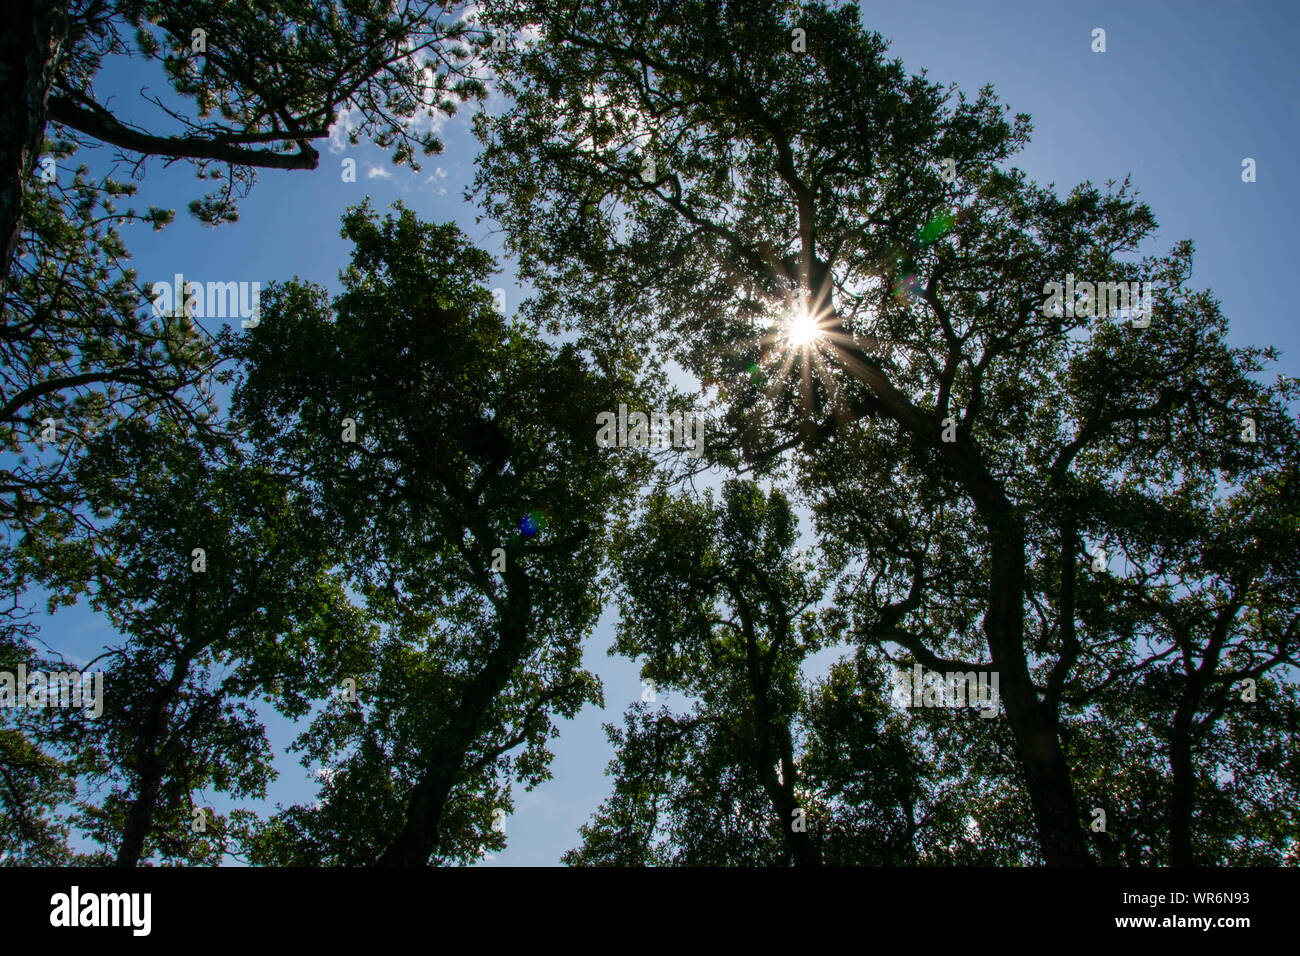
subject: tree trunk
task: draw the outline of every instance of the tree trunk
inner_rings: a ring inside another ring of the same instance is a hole
[[[1059,740],[1056,714],[1038,700],[1038,692],[1028,669],[1024,647],[1024,621],[1023,617],[1025,550],[1023,531],[1014,514],[1005,511],[990,516],[990,589],[985,622],[986,634],[994,665],[999,673],[999,690],[1017,746],[1045,863],[1055,866],[1085,866],[1093,863],[1087,847],[1067,762]]]
[[[169,682],[160,691],[145,717],[137,753],[140,758],[137,770],[136,794],[131,804],[115,863],[118,867],[134,867],[139,865],[147,836],[152,829],[158,796],[166,770],[167,759],[161,742],[166,734],[169,720],[168,707],[174,700],[187,674],[192,655],[187,651],[176,664]]]
[[[800,808],[793,792],[796,773],[792,760],[782,758],[782,780],[778,782],[769,767],[764,775],[764,786],[783,826],[787,845],[795,865],[800,867],[821,866],[823,862],[821,851],[804,821],[804,830],[798,831],[793,829],[795,810]]]
[[[136,796],[131,805],[114,865],[120,867],[135,867],[139,865],[147,836],[152,828],[155,810],[163,776],[162,761],[152,756],[138,771]]]
[[[727,583],[741,618],[746,650],[746,678],[754,708],[754,731],[753,750],[758,775],[775,812],[791,857],[797,866],[819,866],[823,864],[820,850],[805,826],[803,831],[794,831],[795,812],[799,807],[794,794],[795,770],[789,731],[789,717],[783,714],[774,719],[769,702],[770,680],[765,678],[759,655],[753,610],[738,582],[729,578]],[[778,756],[779,745],[783,777],[778,781],[773,764]],[[783,628],[773,641],[784,641],[789,635]]]
[[[0,306],[3,305],[4,283],[8,278],[21,230],[23,211],[23,185],[33,173],[43,144],[48,97],[67,24],[66,3],[61,0],[18,0],[8,13],[9,26],[0,32],[0,244]]]
[[[191,581],[187,610],[191,640],[181,650],[167,683],[159,691],[144,718],[137,749],[138,762],[136,796],[131,805],[115,863],[119,867],[134,867],[139,864],[147,836],[152,829],[158,796],[175,741],[165,747],[162,743],[170,719],[169,706],[175,702],[192,663],[208,642],[202,639],[198,626],[198,598],[197,585]]]
[[[376,862],[382,866],[426,866],[437,845],[441,818],[449,792],[454,785],[462,763],[457,758],[468,745],[463,734],[457,734],[453,749],[459,753],[442,753],[430,761],[424,774],[413,789],[409,798],[403,829]]]
[[[1192,752],[1192,721],[1199,698],[1198,689],[1194,687],[1183,694],[1174,716],[1170,744],[1170,760],[1172,779],[1172,789],[1168,806],[1169,826],[1169,864],[1175,866],[1190,866],[1195,864],[1192,842],[1192,825],[1195,791],[1195,779]]]
[[[511,560],[505,573],[509,589],[507,607],[500,624],[500,639],[485,665],[466,691],[437,747],[431,752],[423,773],[409,796],[403,829],[376,861],[381,866],[426,866],[437,846],[441,817],[449,794],[461,772],[465,754],[481,731],[484,716],[509,681],[512,672],[527,649],[530,630],[531,603],[528,580],[518,562]]]

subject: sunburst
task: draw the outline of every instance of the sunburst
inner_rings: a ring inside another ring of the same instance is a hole
[[[814,375],[828,396],[834,396],[837,389],[828,359],[834,352],[834,341],[837,336],[833,326],[833,315],[823,302],[810,303],[802,298],[791,298],[770,317],[768,326],[761,335],[760,350],[766,358],[760,357],[764,378],[769,382],[766,389],[772,396],[795,382],[805,412],[811,414],[814,408],[813,381]]]
[[[882,371],[869,357],[886,355],[897,345],[882,337],[878,322],[871,322],[872,330],[850,330],[849,325],[862,325],[855,311],[849,320],[832,303],[832,289],[828,282],[812,293],[795,291],[803,284],[798,276],[789,275],[791,294],[765,308],[752,309],[754,339],[737,340],[735,350],[742,355],[757,344],[757,361],[749,365],[750,380],[773,401],[788,394],[801,409],[804,422],[800,427],[844,414],[841,374],[866,381],[882,378]],[[745,289],[748,302],[765,298]],[[864,297],[873,290],[868,287],[861,290]]]
[[[803,308],[795,308],[784,320],[784,337],[790,346],[797,348],[807,348],[812,346],[815,341],[823,337],[824,331],[815,315]]]

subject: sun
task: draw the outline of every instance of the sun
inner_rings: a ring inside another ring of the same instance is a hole
[[[795,309],[785,321],[785,337],[791,345],[798,347],[808,346],[825,334],[815,316],[803,309]]]

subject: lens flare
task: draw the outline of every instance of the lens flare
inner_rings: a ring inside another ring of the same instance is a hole
[[[545,525],[545,518],[541,512],[534,510],[523,517],[519,523],[519,531],[526,538],[530,538],[536,535]]]

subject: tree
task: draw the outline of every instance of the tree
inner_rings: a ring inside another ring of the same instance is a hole
[[[213,434],[213,389],[223,379],[217,360],[219,341],[181,313],[139,316],[141,298],[119,231],[124,224],[144,221],[160,227],[170,215],[154,208],[143,215],[117,208],[118,197],[131,195],[135,188],[107,179],[95,184],[82,166],[70,181],[39,185],[26,181],[28,215],[15,268],[7,279],[0,336],[0,440],[9,454],[0,469],[0,521],[7,537],[0,551],[0,575],[12,600],[0,625],[7,664],[64,670],[63,663],[35,644],[36,631],[23,595],[42,562],[32,551],[37,541],[50,553],[96,532],[103,516],[86,507],[85,475],[92,442],[124,422],[161,421],[194,432]],[[45,720],[29,715],[7,732],[9,796],[45,789],[40,781],[58,761],[38,743],[51,729]],[[35,813],[15,808],[19,820],[34,821]],[[14,831],[33,835],[25,822]]]
[[[221,377],[217,367],[217,341],[182,311],[141,315],[142,295],[119,230],[131,222],[149,222],[159,229],[170,217],[154,207],[145,215],[117,208],[117,197],[132,195],[134,188],[109,179],[95,184],[82,166],[69,184],[28,185],[28,218],[18,263],[7,284],[12,294],[5,300],[0,348],[0,438],[18,460],[0,470],[0,516],[11,530],[31,530],[47,513],[74,514],[83,498],[72,477],[91,439],[122,421],[160,416],[184,427],[204,429],[215,410],[211,393]]]
[[[59,814],[59,807],[76,793],[73,777],[67,762],[51,751],[48,742],[53,731],[48,711],[29,710],[19,711],[6,708],[0,716],[0,865],[67,865],[74,857],[67,844],[68,827]],[[52,662],[39,658],[27,643],[7,639],[0,642],[0,670],[15,675],[20,664],[32,671],[39,669],[63,670],[47,666]]]
[[[373,135],[380,146],[394,146],[393,160],[418,166],[416,150],[432,155],[443,148],[434,130],[411,122],[418,115],[454,114],[459,103],[483,95],[485,89],[470,67],[483,40],[463,19],[448,21],[448,4],[416,1],[398,4],[317,0],[154,2],[150,0],[35,0],[19,4],[0,51],[0,87],[6,105],[1,113],[0,190],[0,281],[7,277],[25,214],[21,187],[32,175],[51,121],[80,143],[103,143],[142,163],[151,156],[195,162],[200,178],[225,181],[219,190],[191,203],[191,211],[208,224],[234,219],[236,199],[252,184],[255,168],[315,169],[320,155],[312,144],[327,137],[341,110],[355,111],[360,120],[349,136]],[[154,63],[171,91],[167,101],[140,94],[154,109],[154,129],[143,129],[102,103],[93,85],[105,57],[136,57]]]
[[[252,186],[257,168],[312,169],[319,164],[318,145],[344,110],[351,143],[367,135],[418,170],[416,154],[440,152],[435,120],[485,92],[473,65],[484,37],[462,19],[453,19],[445,4],[201,0],[179,3],[138,0],[44,0],[19,3],[0,41],[0,130],[0,319],[0,439],[13,457],[0,470],[0,519],[12,535],[34,534],[54,547],[53,527],[83,536],[94,531],[73,476],[91,441],[123,420],[156,417],[209,433],[220,341],[181,311],[138,315],[151,290],[138,286],[119,230],[134,221],[162,228],[173,218],[169,210],[119,211],[114,204],[135,189],[108,176],[96,182],[84,165],[72,171],[65,162],[82,146],[106,145],[138,177],[150,157],[193,162],[201,179],[220,182],[215,191],[190,203],[190,212],[209,225],[234,220],[237,200]],[[95,82],[106,59],[148,60],[168,86],[159,99],[142,90],[137,104],[111,107]],[[18,594],[26,586],[17,563],[2,569]],[[26,754],[35,744],[16,737],[12,754]],[[8,639],[21,651],[22,634],[12,630]],[[13,767],[36,765],[24,755]],[[136,124],[143,110],[148,128]]]
[[[1172,864],[1280,862],[1300,834],[1287,808],[1294,804],[1294,748],[1287,737],[1296,720],[1294,686],[1285,682],[1285,669],[1296,665],[1300,626],[1297,592],[1300,576],[1295,554],[1297,455],[1300,435],[1276,401],[1291,396],[1262,390],[1239,402],[1268,427],[1261,436],[1230,423],[1240,448],[1231,469],[1199,469],[1185,457],[1176,464],[1180,478],[1175,492],[1153,501],[1134,481],[1121,486],[1107,509],[1112,516],[1100,545],[1123,565],[1099,578],[1095,595],[1080,608],[1081,627],[1096,631],[1087,644],[1124,643],[1130,658],[1104,682],[1091,681],[1068,696],[1073,707],[1092,707],[1105,727],[1135,750],[1146,744],[1147,757],[1130,765],[1157,763],[1167,768],[1157,787],[1148,787],[1141,814],[1155,819],[1135,836],[1142,847],[1129,858],[1152,858]]]
[[[546,41],[502,58],[513,109],[475,120],[486,147],[478,183],[487,210],[503,226],[545,313],[592,335],[604,290],[652,288],[634,307],[633,340],[654,343],[702,380],[718,382],[731,432],[710,445],[714,460],[760,467],[790,449],[798,468],[825,473],[863,429],[883,430],[889,455],[865,463],[845,457],[838,467],[854,482],[880,482],[904,462],[930,482],[930,503],[962,523],[969,593],[979,608],[957,631],[925,592],[943,570],[923,541],[936,513],[897,515],[898,554],[887,562],[872,617],[888,631],[939,658],[974,651],[968,635],[979,634],[1000,689],[1045,861],[1081,865],[1091,859],[1062,735],[1061,696],[1082,654],[1072,597],[1082,531],[1100,521],[1084,491],[1093,461],[1119,447],[1158,457],[1200,440],[1197,423],[1230,421],[1260,351],[1229,348],[1207,294],[1188,291],[1191,245],[1136,262],[1130,257],[1154,229],[1154,217],[1124,183],[1102,191],[1086,183],[1063,198],[999,167],[1028,137],[1028,117],[1008,123],[989,89],[971,104],[884,59],[884,41],[861,28],[857,8],[816,3],[689,5],[626,1],[593,10],[575,5],[498,4],[491,14],[505,23],[540,22]],[[1091,296],[1049,308],[1048,290],[1068,277],[1089,277]],[[1096,302],[1101,282],[1151,283],[1137,299]],[[1211,468],[1223,442],[1203,443],[1202,464]],[[804,31],[806,50],[790,41],[795,29]],[[843,544],[871,555],[862,540]]]
[[[618,556],[622,621],[616,649],[628,657],[647,657],[641,674],[665,691],[674,690],[699,698],[701,711],[690,723],[707,725],[696,734],[709,740],[712,760],[724,759],[730,772],[749,778],[767,800],[765,831],[780,833],[783,855],[800,865],[820,865],[821,855],[812,821],[794,819],[808,816],[797,793],[802,787],[795,761],[794,716],[800,700],[798,663],[820,643],[803,615],[817,598],[816,586],[795,565],[796,520],[783,496],[765,497],[755,486],[729,483],[718,506],[709,495],[700,502],[653,497],[642,522],[621,538]],[[685,778],[698,787],[717,775],[704,771]]]
[[[224,851],[225,819],[193,799],[207,789],[233,796],[263,796],[272,773],[269,742],[250,701],[261,696],[289,717],[302,717],[364,653],[368,632],[330,568],[330,555],[318,545],[325,539],[302,506],[290,480],[250,464],[232,444],[185,440],[178,432],[132,423],[99,440],[80,477],[100,513],[117,515],[98,535],[63,549],[33,548],[43,579],[58,601],[83,591],[126,640],[96,659],[105,662],[103,714],[79,722],[65,742],[74,771],[109,791],[98,804],[82,799],[72,822],[92,835],[117,866],[133,866],[155,857],[216,864]]]
[[[915,812],[922,799],[920,761],[877,697],[860,694],[856,668],[842,661],[825,681],[810,687],[800,668],[825,643],[813,609],[825,584],[810,558],[796,548],[798,524],[785,495],[736,480],[725,483],[720,501],[653,494],[640,521],[619,533],[616,552],[621,620],[616,651],[643,660],[642,675],[656,693],[679,693],[696,702],[688,714],[637,704],[626,714],[626,731],[606,728],[616,746],[614,794],[582,830],[585,845],[564,857],[571,864],[660,862],[687,865],[749,865],[893,862],[909,857],[920,822]],[[863,658],[864,674],[878,673]]]
[[[483,283],[495,268],[490,256],[471,245],[454,225],[423,224],[404,208],[379,222],[365,205],[345,216],[343,234],[357,245],[341,294],[331,305],[320,289],[294,283],[271,288],[260,327],[242,341],[243,379],[236,393],[236,414],[278,470],[297,476],[339,550],[350,581],[385,634],[367,668],[355,674],[355,699],[334,701],[300,740],[309,760],[325,765],[327,780],[318,806],[292,808],[247,829],[250,852],[257,861],[408,865],[473,858],[501,843],[511,776],[529,787],[547,778],[554,716],[570,716],[600,695],[597,679],[581,667],[582,643],[600,611],[599,577],[608,515],[644,471],[645,456],[597,447],[596,414],[637,398],[630,373],[605,355],[601,370],[573,346],[549,346],[523,324],[506,324]]]

